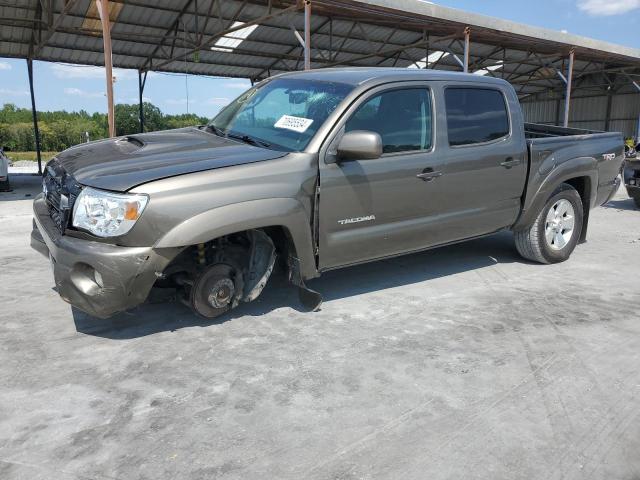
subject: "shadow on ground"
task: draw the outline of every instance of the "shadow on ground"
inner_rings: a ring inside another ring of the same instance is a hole
[[[309,286],[323,295],[325,302],[426,281],[494,265],[523,261],[518,255],[513,244],[513,235],[509,232],[502,232],[491,236],[463,243],[325,273],[322,277],[309,282]],[[237,309],[214,320],[204,319],[193,314],[189,308],[179,302],[165,303],[148,303],[128,312],[122,313],[105,320],[96,319],[72,307],[77,332],[113,339],[130,339],[165,331],[174,331],[182,328],[198,326],[203,327],[223,323],[242,316],[259,316],[283,307],[289,307],[299,311],[305,311],[297,297],[297,289],[286,282],[284,275],[279,274],[272,277],[261,296],[254,302],[240,305]]]
[[[9,177],[11,189],[9,192],[0,192],[0,202],[11,201],[26,200],[35,198],[42,190],[42,178],[39,174],[16,173],[11,173]]]
[[[602,206],[606,208],[620,210],[640,210],[636,205],[632,198],[628,198],[624,199],[620,199],[612,200]]]

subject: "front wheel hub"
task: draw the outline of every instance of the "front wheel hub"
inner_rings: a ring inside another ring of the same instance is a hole
[[[227,264],[219,263],[210,266],[194,279],[193,285],[189,290],[189,302],[194,311],[200,315],[207,318],[214,318],[235,307],[238,301],[238,293],[243,291],[242,273],[232,266]]]
[[[230,304],[235,292],[234,282],[229,278],[223,278],[216,282],[211,289],[207,299],[210,305],[215,308],[225,308]]]

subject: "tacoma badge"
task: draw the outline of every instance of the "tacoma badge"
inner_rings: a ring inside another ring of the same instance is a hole
[[[358,217],[340,220],[338,220],[339,225],[344,225],[363,222],[372,221],[376,220],[375,219],[375,215],[367,215],[369,216]]]

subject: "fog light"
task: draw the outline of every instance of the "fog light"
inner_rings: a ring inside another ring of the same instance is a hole
[[[99,293],[103,286],[103,280],[101,274],[95,270],[92,266],[84,263],[76,263],[70,273],[70,279],[74,286],[81,292],[89,296],[93,296]]]

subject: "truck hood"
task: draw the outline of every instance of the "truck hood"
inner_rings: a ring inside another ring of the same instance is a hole
[[[59,163],[81,184],[113,191],[126,191],[136,186],[152,181],[173,176],[230,166],[274,159],[286,155],[286,153],[253,146],[230,139],[223,138],[194,127],[159,132],[132,135],[82,144],[71,148],[61,153],[56,157]]]

